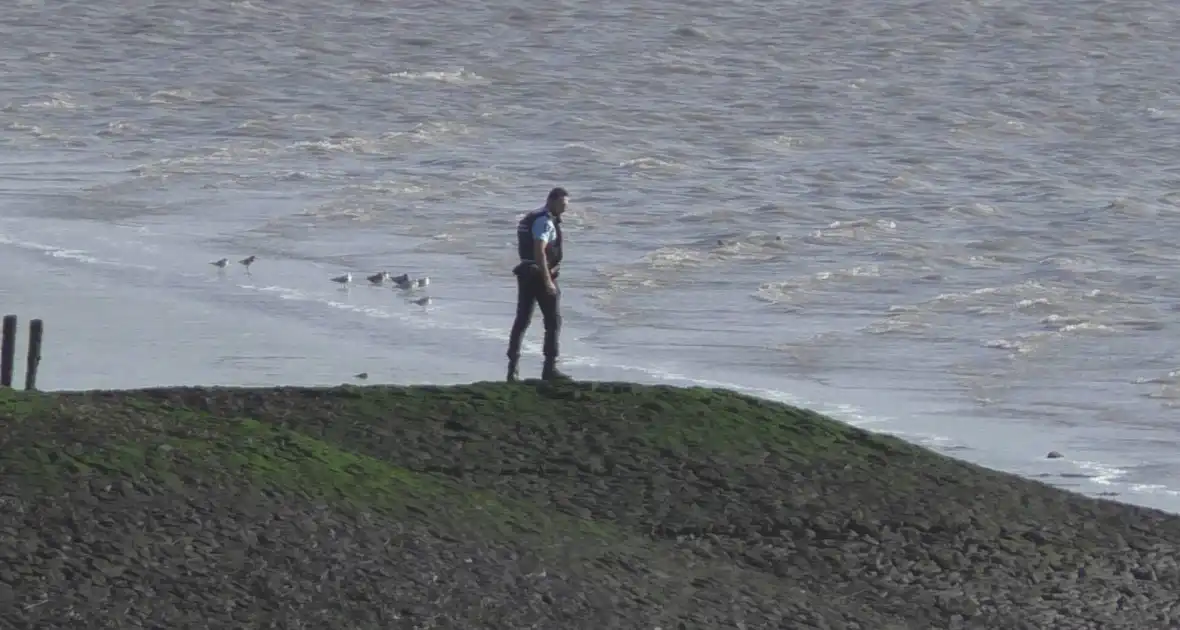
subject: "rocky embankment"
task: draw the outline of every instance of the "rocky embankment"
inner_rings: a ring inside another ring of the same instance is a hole
[[[1158,629],[1180,627],[1180,518],[1161,512],[1088,498],[946,458],[896,440],[852,429],[813,413],[725,392],[615,384],[523,385],[301,389],[177,389],[49,394],[0,393],[0,628],[455,628],[622,629],[817,628]]]

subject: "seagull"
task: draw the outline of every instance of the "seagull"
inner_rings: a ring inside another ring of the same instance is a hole
[[[432,301],[430,297],[426,296],[412,301],[414,304],[425,307],[425,306],[429,305]]]
[[[429,277],[423,277],[417,279],[414,284],[416,288],[424,288],[428,285],[430,281]]]
[[[344,285],[346,285],[352,282],[352,276],[350,272],[345,274],[331,279],[334,282]]]
[[[409,275],[404,273],[398,276],[389,278],[394,282],[400,285],[405,283],[409,281]]]
[[[403,274],[394,279],[395,284],[400,288],[404,290],[408,290],[414,287],[414,282],[405,274]]]
[[[246,258],[239,261],[239,263],[243,265],[246,269],[248,274],[251,264],[257,260],[256,255],[251,255]]]
[[[367,372],[363,372],[356,374],[354,377],[361,380],[367,379],[369,375],[368,374]]]
[[[372,275],[367,278],[371,283],[376,284],[380,284],[389,277],[389,272],[383,271],[376,274]]]
[[[219,268],[223,269],[227,266],[228,262],[228,258],[222,258],[218,260],[210,263],[210,264]]]

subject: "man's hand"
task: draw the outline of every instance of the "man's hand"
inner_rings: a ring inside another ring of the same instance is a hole
[[[552,295],[556,295],[557,291],[557,287],[550,274],[543,272],[545,279],[545,287],[548,294]]]

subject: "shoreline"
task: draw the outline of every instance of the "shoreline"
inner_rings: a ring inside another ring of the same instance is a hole
[[[120,605],[146,621],[183,624],[202,615],[224,624],[346,622],[357,628],[388,627],[398,618],[422,623],[567,627],[779,627],[819,628],[994,627],[1015,628],[1168,627],[1180,598],[1180,517],[1157,510],[1082,495],[966,462],[804,410],[728,391],[612,382],[526,383],[512,385],[488,382],[449,386],[185,387],[38,393],[0,392],[0,498],[0,549],[8,549],[13,576],[0,575],[0,596],[18,604],[0,618],[47,628],[68,627],[70,613],[111,620]]]
[[[368,372],[372,382],[454,383],[499,377],[512,293],[487,293],[487,278],[469,276],[475,263],[457,254],[432,252],[441,267],[462,277],[438,283],[439,310],[428,313],[402,304],[383,291],[363,286],[345,295],[317,281],[339,269],[373,267],[367,261],[321,267],[336,242],[314,246],[310,259],[267,258],[265,269],[254,276],[206,274],[207,250],[179,240],[181,218],[153,224],[150,238],[136,247],[174,251],[200,268],[192,269],[152,254],[142,260],[118,253],[129,226],[107,226],[98,234],[115,240],[90,252],[91,236],[57,234],[50,228],[67,224],[57,219],[22,228],[17,261],[37,272],[16,279],[15,294],[31,304],[21,317],[44,317],[50,330],[48,351],[70,346],[71,362],[49,361],[40,383],[47,388],[80,384],[113,387],[192,382],[261,386],[277,383],[307,385],[348,382],[355,373]],[[790,372],[761,374],[751,366],[730,374],[731,379],[706,380],[712,370],[700,356],[636,355],[609,345],[581,344],[579,336],[597,336],[592,326],[579,331],[576,324],[567,326],[570,366],[585,378],[721,386],[819,409],[849,424],[881,431],[982,464],[1097,495],[1115,492],[1123,500],[1180,513],[1180,483],[1175,473],[1180,462],[1159,444],[1168,440],[1170,425],[1160,423],[1154,434],[1136,430],[1134,441],[1103,423],[1073,422],[1068,407],[1044,409],[1054,417],[981,413],[971,402],[920,389],[900,394],[888,379],[863,388],[866,376],[839,372],[821,380]],[[214,239],[219,252],[251,249],[255,245],[244,235],[236,245]],[[160,281],[171,276],[167,300],[160,300]],[[1067,457],[1049,462],[1043,456],[1054,449]],[[127,326],[128,304],[136,314],[137,326]],[[72,307],[82,297],[93,306],[83,311]],[[539,330],[525,342],[539,351]],[[127,366],[113,375],[108,368],[113,360]],[[165,322],[184,321],[184,331]],[[911,375],[916,382],[926,383],[923,374]],[[461,360],[442,359],[459,351]]]

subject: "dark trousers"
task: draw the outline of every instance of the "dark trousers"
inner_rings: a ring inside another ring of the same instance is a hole
[[[561,324],[561,318],[559,310],[560,288],[554,295],[548,292],[540,272],[535,266],[528,264],[521,264],[513,271],[517,277],[518,288],[516,313],[509,340],[508,356],[510,360],[515,361],[519,358],[522,339],[531,322],[535,307],[539,306],[542,314],[545,329],[543,355],[548,360],[555,360],[558,355],[558,340]]]

